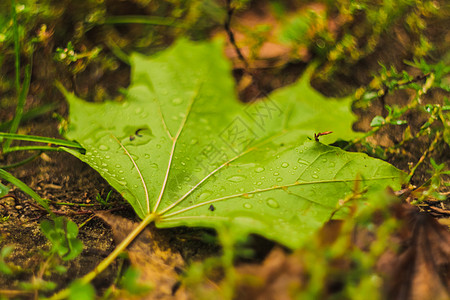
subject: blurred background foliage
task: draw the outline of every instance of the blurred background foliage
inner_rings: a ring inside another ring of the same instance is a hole
[[[321,64],[316,76],[327,82],[352,83],[357,86],[368,83],[370,75],[367,70],[379,71],[378,62],[399,67],[403,60],[426,58],[436,61],[444,55],[450,38],[446,26],[450,18],[448,2],[436,0],[417,1],[405,0],[395,1],[341,0],[297,1],[285,0],[258,1],[237,0],[229,2],[236,16],[231,27],[244,35],[238,42],[239,47],[249,48],[247,59],[251,62],[260,58],[261,49],[269,42],[282,47],[281,67],[294,63],[316,59]],[[47,0],[17,0],[16,10],[18,23],[22,66],[33,58],[33,84],[44,89],[53,84],[53,80],[65,77],[80,96],[99,101],[116,94],[117,86],[125,86],[128,82],[127,76],[112,75],[127,68],[127,54],[133,51],[152,53],[164,48],[179,36],[188,36],[193,39],[206,39],[221,30],[227,14],[227,0],[129,0],[119,1],[107,0],[63,1]],[[0,59],[1,69],[0,92],[3,96],[2,108],[12,105],[14,101],[6,101],[13,91],[14,55],[14,43],[11,16],[11,1],[1,1],[0,6]],[[249,12],[260,17],[248,26],[243,19],[249,17]],[[350,92],[341,88],[343,94]],[[279,61],[281,57],[271,57]]]

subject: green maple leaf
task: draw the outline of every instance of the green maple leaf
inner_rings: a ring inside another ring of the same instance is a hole
[[[350,139],[359,135],[351,130],[351,124],[355,119],[350,110],[350,99],[326,99],[310,87],[307,78],[274,93],[267,100],[245,105],[237,100],[229,63],[223,56],[221,43],[193,43],[182,39],[165,51],[150,58],[136,54],[132,56],[132,82],[124,102],[86,103],[68,92],[64,92],[70,104],[70,125],[66,137],[80,143],[86,150],[85,154],[67,149],[71,153],[94,168],[130,203],[141,218],[154,214],[157,227],[190,226],[218,227],[225,224],[237,229],[237,233],[257,233],[293,248],[297,247],[327,220],[342,199],[351,194],[356,182],[372,191],[389,186],[399,187],[400,171],[385,162],[357,153],[351,153],[307,139],[320,131],[334,131],[331,135],[321,137],[322,142],[334,142],[337,138]]]

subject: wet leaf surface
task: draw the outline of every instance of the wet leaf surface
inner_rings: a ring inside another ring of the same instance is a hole
[[[153,57],[133,56],[132,84],[127,92],[127,100],[123,102],[88,103],[66,92],[70,107],[70,127],[66,137],[80,143],[87,150],[85,155],[72,150],[67,150],[94,168],[130,203],[141,218],[151,214],[157,214],[156,227],[192,226],[217,227],[227,223],[237,229],[236,234],[256,233],[293,248],[297,247],[325,222],[339,205],[339,201],[351,194],[357,180],[361,189],[368,188],[369,192],[391,185],[395,188],[399,187],[401,172],[389,164],[358,153],[350,153],[308,139],[321,132],[334,132],[319,138],[321,142],[331,143],[339,139],[351,139],[360,135],[350,129],[354,118],[350,110],[350,99],[327,99],[311,88],[307,76],[292,85],[272,93],[268,99],[245,105],[236,99],[229,65],[223,56],[221,43],[194,43],[182,39],[176,45]]]

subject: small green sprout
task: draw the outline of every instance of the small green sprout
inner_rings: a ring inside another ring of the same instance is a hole
[[[109,191],[105,199],[102,198],[100,194],[97,194],[96,199],[101,205],[106,206],[110,206],[109,200],[110,198],[110,196],[112,192],[112,191],[113,190]]]
[[[6,258],[11,254],[14,249],[14,247],[12,246],[4,246],[0,251],[0,273],[2,274],[9,275],[13,274],[13,270],[11,267],[11,265],[6,262],[5,263],[5,258]]]
[[[151,285],[144,284],[141,282],[139,282],[140,273],[138,269],[131,267],[126,270],[119,283],[120,287],[124,289],[125,291],[131,295],[144,295],[149,293],[152,289]]]
[[[51,253],[56,253],[64,260],[70,260],[75,258],[82,252],[83,246],[82,242],[77,238],[78,232],[78,228],[76,224],[72,221],[62,217],[55,217],[52,221],[46,220],[41,223],[41,230],[46,237],[51,241],[52,245]]]

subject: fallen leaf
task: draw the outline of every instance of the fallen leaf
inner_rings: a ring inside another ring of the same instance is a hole
[[[238,286],[237,295],[236,299],[247,299],[251,300],[262,299],[266,299],[289,300],[294,298],[291,292],[296,288],[298,289],[304,281],[304,273],[301,262],[298,256],[294,255],[288,255],[279,247],[273,249],[261,265],[246,265],[236,268],[240,275],[241,280]]]
[[[393,265],[393,272],[388,278],[386,287],[388,299],[398,300],[403,299],[419,300],[424,299],[434,299],[439,300],[450,299],[450,232],[446,227],[440,224],[435,219],[425,212],[420,212],[416,207],[403,205],[406,231],[403,243],[405,245],[403,251],[391,262]]]
[[[128,247],[128,253],[131,265],[140,271],[140,281],[144,283],[149,284],[153,287],[149,294],[138,299],[173,299],[182,300],[187,298],[183,288],[179,286],[180,282],[179,279],[180,271],[184,269],[184,262],[180,254],[171,249],[166,238],[156,231],[153,225],[149,225]],[[118,245],[138,224],[122,217],[104,212],[98,212],[96,215],[106,222],[112,228],[115,242]]]
[[[339,139],[354,139],[362,134],[353,132],[351,127],[354,117],[350,109],[351,99],[329,99],[312,89],[306,76],[294,84],[274,92],[268,99],[245,105],[236,99],[229,63],[223,58],[222,44],[215,42],[196,43],[181,39],[170,48],[151,58],[136,54],[132,56],[132,83],[123,102],[88,103],[67,92],[65,94],[70,104],[70,124],[66,136],[79,142],[86,150],[85,154],[69,149],[65,149],[94,168],[130,203],[140,218],[153,217],[157,227],[189,226],[219,228],[225,224],[236,228],[235,235],[260,234],[294,249],[305,242],[326,221],[339,205],[339,201],[352,193],[355,182],[360,182],[361,189],[367,188],[369,194],[390,185],[394,188],[400,188],[402,173],[392,165],[360,153],[351,153],[322,143],[332,143]],[[317,133],[331,130],[333,134],[322,136],[320,143],[307,140]],[[335,217],[342,217],[342,210]]]

